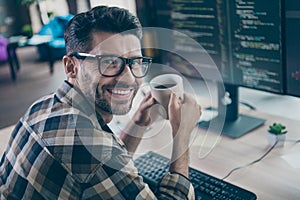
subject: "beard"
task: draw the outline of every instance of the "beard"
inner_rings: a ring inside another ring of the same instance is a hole
[[[137,92],[137,87],[138,86],[134,85],[134,92],[130,100],[123,101],[117,100],[111,99],[113,98],[108,98],[105,94],[106,91],[108,87],[111,88],[111,86],[103,85],[101,88],[97,87],[96,86],[95,99],[95,106],[106,112],[110,114],[118,115],[122,115],[126,114],[131,110],[132,106],[133,99],[135,96]],[[124,88],[129,88],[130,86],[126,84],[121,83],[117,83],[119,84],[113,86],[114,88],[122,86],[120,87]],[[99,91],[100,89],[100,93]]]
[[[79,87],[81,91],[90,103],[94,106],[95,111],[99,109],[109,114],[122,115],[127,114],[131,110],[133,98],[134,98],[141,83],[136,82],[129,84],[124,81],[120,81],[114,80],[110,83],[105,85],[100,85],[99,79],[95,80],[94,81],[93,76],[86,72],[84,67],[80,67],[82,71],[79,76],[80,87]],[[115,99],[111,96],[109,97],[106,93],[113,88],[116,89],[120,88],[121,89],[132,89],[133,91],[131,98],[126,100],[120,100]]]

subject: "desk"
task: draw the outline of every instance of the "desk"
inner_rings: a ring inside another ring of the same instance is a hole
[[[15,36],[10,38],[7,47],[8,60],[10,68],[12,80],[16,80],[16,71],[20,70],[20,65],[18,57],[16,51],[18,48],[22,48],[30,46],[38,46],[43,45],[47,47],[49,67],[50,67],[50,73],[53,73],[53,70],[54,60],[51,55],[51,49],[48,43],[52,40],[51,36],[41,36],[35,35],[31,38],[27,39],[26,37],[20,36]]]
[[[285,124],[288,129],[287,140],[296,140],[300,139],[300,135],[299,126],[300,122],[265,114],[254,111],[245,110],[241,112],[266,119],[265,125],[237,139],[233,139],[221,136],[215,133],[208,132],[204,130],[196,128],[190,150],[191,156],[190,166],[219,178],[225,177],[232,169],[249,163],[261,157],[269,148],[266,137],[266,133],[268,125],[274,122],[279,122]],[[300,198],[300,144],[291,143],[286,141],[284,147],[274,149],[261,161],[248,167],[236,171],[225,180],[255,193],[259,199],[265,200],[298,199]],[[153,151],[168,157],[171,155],[171,143],[166,141],[171,141],[170,126],[165,121],[159,121],[156,128],[152,128],[142,142],[137,150],[135,158],[149,151]],[[288,156],[295,157],[292,164],[286,160]],[[297,166],[292,165],[298,160]]]
[[[245,165],[262,156],[268,150],[267,140],[265,135],[268,125],[274,122],[279,122],[285,124],[288,129],[287,139],[292,140],[300,138],[299,124],[300,122],[261,113],[255,111],[243,110],[243,112],[253,116],[261,117],[267,120],[265,125],[237,139],[232,139],[220,136],[214,133],[210,133],[195,127],[194,135],[191,146],[191,159],[190,166],[219,178],[223,178],[231,170],[239,166]],[[294,144],[286,141],[284,148],[276,148],[271,152],[261,161],[253,165],[235,172],[225,180],[253,192],[257,195],[258,199],[266,200],[299,199],[300,195],[300,165],[294,167],[284,159],[284,156],[298,156],[294,159],[300,159],[300,144]],[[137,150],[135,158],[149,151],[153,151],[169,157],[171,150],[171,144],[167,141],[171,141],[170,127],[167,121],[162,120],[157,122],[151,128],[145,135],[143,140]],[[10,136],[13,126],[0,130],[0,154],[2,154]]]

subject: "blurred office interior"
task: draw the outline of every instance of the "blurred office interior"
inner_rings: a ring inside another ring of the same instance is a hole
[[[55,59],[53,73],[49,73],[49,64],[46,58],[42,58],[46,52],[40,52],[38,47],[33,45],[26,46],[26,48],[21,47],[16,49],[16,53],[19,61],[20,69],[16,70],[16,77],[13,81],[9,63],[7,59],[6,46],[2,47],[0,43],[0,93],[0,128],[2,128],[15,124],[31,104],[38,98],[55,91],[66,77],[65,76],[62,63],[60,59],[62,53]],[[7,42],[16,41],[21,42],[41,32],[42,28],[55,18],[63,16],[73,15],[80,12],[86,11],[91,8],[98,5],[104,5],[117,6],[129,9],[132,13],[136,13],[134,0],[127,1],[117,0],[112,1],[108,0],[44,0],[40,1],[36,0],[0,0],[0,36]],[[4,59],[1,60],[3,54]]]
[[[40,58],[37,46],[27,46],[29,47],[16,49],[20,64],[20,68],[17,72],[16,76],[16,80],[12,80],[10,67],[8,62],[4,60],[0,65],[0,125],[0,129],[15,124],[25,111],[32,103],[36,99],[56,90],[65,78],[62,62],[59,58],[54,61],[54,69],[52,74],[49,73],[48,61]],[[112,1],[108,0],[44,0],[40,1],[28,0],[0,0],[0,32],[3,37],[9,39],[10,37],[21,36],[30,37],[25,34],[37,34],[45,24],[49,23],[51,19],[58,16],[73,15],[79,12],[85,11],[97,5],[106,5],[123,7],[129,9],[132,13],[137,14],[135,0],[116,0]],[[282,95],[278,95],[246,88],[240,88],[240,101],[247,100],[245,101],[260,111],[293,119],[300,119],[300,99],[295,97]],[[200,90],[202,85],[195,83],[195,87],[198,87],[199,94],[206,94]],[[198,82],[192,79],[191,82]]]

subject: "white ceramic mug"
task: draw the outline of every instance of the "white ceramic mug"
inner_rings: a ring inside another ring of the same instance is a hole
[[[163,118],[168,119],[168,106],[170,98],[171,93],[175,93],[176,95],[182,99],[183,99],[183,92],[184,94],[183,85],[183,81],[182,77],[176,74],[162,74],[164,75],[159,75],[153,78],[150,82],[151,93],[158,103],[162,105],[161,109],[159,109],[159,113],[161,114]]]

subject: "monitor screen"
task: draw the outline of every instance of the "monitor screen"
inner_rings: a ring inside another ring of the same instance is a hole
[[[253,0],[249,1],[237,0],[224,1],[218,0],[172,0],[166,1],[154,0],[150,3],[153,9],[149,9],[153,14],[147,16],[153,18],[145,23],[148,26],[154,26],[172,29],[183,33],[197,41],[209,54],[214,61],[222,75],[224,82],[247,87],[279,93],[284,93],[284,87],[283,80],[284,74],[284,70],[282,46],[282,11],[281,0],[273,0],[271,4],[269,0]],[[186,75],[191,76],[199,76],[194,71],[194,67],[186,64],[182,64],[176,56],[170,56],[170,54],[162,54],[164,61],[171,63],[174,68]],[[175,50],[193,52],[194,45],[182,42],[182,37],[175,34],[172,37]],[[139,15],[142,15],[142,24],[145,19],[144,10],[137,8]],[[141,7],[145,5],[145,0],[142,6],[141,1],[137,0],[137,5]]]
[[[287,94],[300,97],[300,59],[299,55],[300,49],[300,41],[299,32],[298,30],[300,26],[300,1],[294,0],[287,0],[286,3],[286,19],[285,17],[286,24],[285,28],[286,32],[285,36],[286,40],[286,64],[287,70],[286,74],[287,86]]]
[[[300,24],[300,14],[296,12],[291,12],[295,15],[289,14],[288,17],[295,16],[294,19],[287,19],[287,29],[290,28],[295,34],[288,37],[286,42],[285,36],[289,35],[289,32],[285,31],[285,9],[287,2],[292,2],[292,0],[287,1],[279,0],[230,0],[226,1],[218,0],[169,0],[165,1],[157,0],[136,0],[137,6],[137,13],[143,26],[162,27],[177,31],[184,34],[193,39],[203,47],[212,59],[220,72],[225,86],[225,91],[219,91],[219,112],[221,107],[227,107],[223,132],[226,132],[226,128],[230,127],[229,133],[230,137],[238,137],[258,126],[264,123],[264,119],[258,119],[258,121],[252,119],[244,121],[244,116],[240,115],[238,111],[238,91],[237,87],[241,86],[275,93],[299,95],[300,80],[299,75],[299,66],[296,60],[299,47],[294,41],[300,41],[297,37],[295,26],[295,22]],[[193,44],[187,41],[184,41],[183,37],[175,32],[167,38],[160,38],[158,34],[156,43],[163,44],[169,41],[173,45],[174,53],[161,51],[158,55],[162,63],[167,63],[182,74],[198,78],[203,78],[200,74],[195,71],[195,66],[209,69],[209,65],[201,63],[201,58],[198,63],[190,63],[174,52],[184,55],[189,55],[196,58],[198,52]],[[227,94],[227,90],[231,95],[233,102],[229,105],[222,105],[221,99]],[[293,51],[293,56],[285,56]],[[254,124],[247,128],[247,124]],[[237,135],[230,135],[234,131]],[[239,133],[242,129],[247,130]],[[292,45],[290,48],[285,45]],[[237,129],[230,129],[235,126]],[[287,68],[286,61],[289,65]]]

